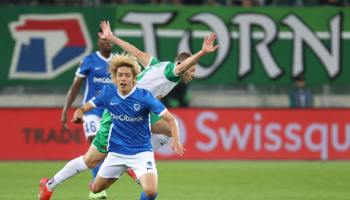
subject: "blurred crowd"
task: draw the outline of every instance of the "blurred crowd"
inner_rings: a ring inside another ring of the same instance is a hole
[[[246,7],[255,6],[269,6],[273,5],[280,6],[348,6],[348,0],[0,0],[0,5],[25,5],[38,6],[38,5],[67,6],[97,7],[108,4],[113,5],[129,5],[127,4],[136,5],[156,5],[160,4],[175,5],[196,5],[219,6],[242,6]]]

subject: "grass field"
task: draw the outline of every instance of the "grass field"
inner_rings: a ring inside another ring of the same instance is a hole
[[[159,194],[157,200],[204,200],[221,199],[225,200],[238,199],[242,200],[249,199],[283,200],[306,199],[321,200],[326,199],[333,200],[350,199],[350,162],[249,162],[156,162],[159,176]],[[0,172],[1,176],[0,187],[0,200],[17,200],[36,199],[39,191],[38,181],[43,177],[51,177],[64,166],[66,162],[0,162]],[[91,172],[87,171],[61,184],[54,193],[52,200],[81,200],[88,199],[88,186],[91,180]],[[133,200],[138,199],[142,190],[140,186],[135,185],[129,176],[124,176],[107,190],[109,200]]]

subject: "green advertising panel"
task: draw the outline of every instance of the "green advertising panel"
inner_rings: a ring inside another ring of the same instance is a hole
[[[115,35],[132,44],[162,61],[174,60],[177,54],[184,51],[195,53],[200,51],[204,37],[214,31],[217,36],[216,41],[220,46],[217,51],[202,58],[197,66],[195,84],[292,84],[294,78],[300,74],[304,74],[309,84],[331,84],[344,85],[350,83],[350,59],[348,55],[350,51],[350,8],[276,8],[194,7],[160,6],[119,6],[96,9],[90,8],[0,7],[0,16],[4,19],[0,22],[2,37],[0,86],[25,85],[42,85],[69,86],[72,82],[76,68],[83,57],[98,49],[96,43],[98,26],[101,20],[109,20]],[[115,47],[113,51],[122,52],[121,48]]]
[[[292,84],[294,78],[300,74],[304,74],[309,84],[349,84],[350,68],[350,61],[347,55],[350,51],[350,22],[349,17],[350,9],[346,8],[246,8],[222,7],[138,7],[118,7],[115,34],[161,60],[173,60],[178,53],[184,51],[195,53],[200,50],[205,35],[215,32],[217,36],[217,42],[220,46],[216,52],[201,59],[197,69],[197,79],[192,83],[209,84],[235,84],[239,83],[272,84]]]

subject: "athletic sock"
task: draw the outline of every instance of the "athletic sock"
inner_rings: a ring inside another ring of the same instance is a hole
[[[153,145],[153,149],[154,153],[156,151],[163,146],[169,142],[172,138],[162,134],[152,134],[151,139]]]
[[[56,187],[64,181],[71,177],[72,177],[83,171],[89,170],[88,169],[88,168],[84,161],[83,156],[78,157],[68,162],[63,169],[58,172],[54,177],[49,180],[46,186],[49,191],[54,191]]]
[[[156,199],[156,198],[158,194],[158,191],[157,193],[154,197],[150,197],[146,196],[144,190],[141,194],[141,196],[139,200],[152,200]]]
[[[93,179],[91,183],[91,185],[92,185],[97,175],[100,168],[103,163],[103,160],[102,162],[98,164],[95,168],[91,169],[92,175],[93,175]]]

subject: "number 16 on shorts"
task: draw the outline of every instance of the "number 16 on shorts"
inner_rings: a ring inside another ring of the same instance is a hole
[[[88,138],[90,136],[95,136],[100,127],[101,117],[100,117],[96,115],[88,115],[83,117],[85,121],[84,125],[83,123],[84,129],[84,130],[86,138]]]

